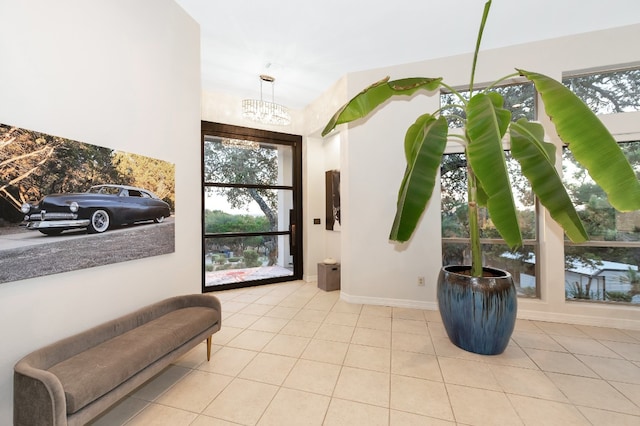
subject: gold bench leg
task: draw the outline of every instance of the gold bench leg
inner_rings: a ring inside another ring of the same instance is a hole
[[[211,360],[210,359],[211,353],[212,339],[212,335],[207,338],[207,361]]]

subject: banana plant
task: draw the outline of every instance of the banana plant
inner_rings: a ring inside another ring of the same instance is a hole
[[[447,140],[456,138],[463,144],[467,161],[467,182],[470,238],[472,259],[471,272],[472,276],[482,276],[482,259],[478,213],[480,207],[486,207],[495,227],[510,248],[514,249],[523,245],[503,147],[503,140],[508,132],[512,156],[521,164],[521,169],[537,198],[573,242],[585,242],[588,236],[556,168],[556,146],[546,141],[542,124],[522,118],[511,123],[511,112],[503,108],[503,97],[491,89],[501,82],[519,75],[532,82],[539,95],[560,139],[571,151],[578,162],[587,169],[591,177],[605,192],[611,205],[619,211],[631,211],[640,209],[640,183],[614,138],[593,112],[574,94],[560,82],[545,75],[517,68],[516,72],[498,80],[487,88],[474,94],[474,77],[481,41],[492,0],[488,0],[485,5],[474,53],[468,92],[473,95],[468,100],[441,78],[409,78],[391,81],[388,77],[371,85],[358,94],[337,111],[323,130],[323,136],[331,132],[337,125],[354,121],[365,117],[386,101],[397,96],[410,96],[419,91],[432,93],[441,88],[448,90],[459,100],[463,113],[464,134],[449,134],[449,128],[442,109],[421,116],[407,129],[404,141],[406,170],[399,189],[396,214],[389,237],[392,241],[405,242],[409,240],[432,195]]]

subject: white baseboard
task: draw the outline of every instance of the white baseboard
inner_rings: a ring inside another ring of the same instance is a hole
[[[438,310],[437,302],[431,302],[402,299],[395,299],[374,297],[362,296],[352,296],[342,291],[341,290],[340,298],[348,303],[373,305],[397,307],[430,310]]]
[[[520,309],[518,311],[518,319],[522,319],[538,321],[570,324],[623,329],[632,330],[640,330],[640,320],[615,318],[596,317],[592,316],[571,314],[536,311]]]
[[[519,319],[570,324],[624,329],[631,330],[640,330],[640,319],[621,319],[600,317],[560,313],[553,313],[541,311],[523,309],[519,308],[517,317]],[[408,308],[428,310],[438,310],[437,302],[431,302],[401,299],[361,296],[353,296],[341,291],[340,298],[349,303]]]
[[[318,277],[317,273],[316,275],[303,275],[302,280],[308,283],[311,282],[317,282]]]

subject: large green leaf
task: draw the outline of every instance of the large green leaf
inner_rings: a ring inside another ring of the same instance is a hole
[[[546,112],[551,119],[561,140],[568,145],[576,160],[586,168],[593,179],[605,192],[611,205],[620,211],[630,211],[640,209],[640,183],[636,177],[634,172],[613,137],[596,115],[574,94],[560,82],[544,75],[519,69],[520,74],[533,82],[542,99]]]
[[[583,242],[587,240],[588,236],[569,196],[555,167],[555,146],[544,141],[544,129],[539,123],[529,123],[526,119],[522,118],[510,125],[511,152],[514,158],[520,163],[522,171],[529,181],[534,192],[542,204],[549,212],[552,218],[561,225],[570,239],[574,242]]]
[[[476,195],[479,206],[483,207],[487,207],[488,197],[482,186],[480,182],[477,182],[477,193]]]
[[[423,212],[432,195],[447,140],[448,126],[445,118],[441,116],[437,119],[428,113],[419,117],[414,124],[410,126],[405,135],[405,154],[407,162],[405,174],[399,191],[396,214],[389,238],[396,241],[405,242],[411,237]]]
[[[487,197],[487,206],[492,222],[509,247],[514,248],[522,245],[522,239],[519,226],[502,144],[502,139],[509,124],[511,115],[509,111],[502,108],[502,97],[496,93],[485,94],[481,92],[470,99],[467,109],[467,124],[466,131],[470,140],[467,148],[468,160]]]
[[[388,76],[386,78],[375,83],[365,89],[353,98],[335,113],[323,130],[322,135],[324,136],[340,124],[350,122],[366,116],[381,104],[393,96],[401,95],[408,96],[412,95],[420,89],[428,91],[436,90],[439,86],[442,78],[409,78],[390,81]]]

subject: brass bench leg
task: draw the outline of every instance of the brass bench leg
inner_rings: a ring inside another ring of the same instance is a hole
[[[211,353],[212,339],[212,335],[207,338],[207,361],[211,360],[210,359]]]

